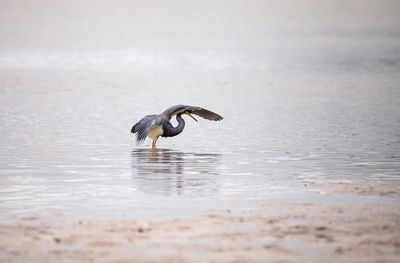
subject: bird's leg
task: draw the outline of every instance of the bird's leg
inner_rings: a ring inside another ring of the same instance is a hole
[[[156,149],[156,143],[158,139],[158,138],[157,136],[154,140],[153,138],[152,145],[152,149]]]

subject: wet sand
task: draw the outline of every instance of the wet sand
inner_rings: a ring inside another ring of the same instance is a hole
[[[393,202],[360,204],[274,203],[247,203],[249,210],[243,214],[243,203],[228,201],[229,209],[196,211],[195,219],[176,219],[153,221],[110,220],[81,220],[71,219],[59,214],[47,218],[33,217],[22,217],[0,225],[0,262],[168,262],[398,262],[400,258],[400,208],[397,201],[400,193],[400,186],[399,182],[383,183],[357,183],[339,182],[333,183],[308,184],[304,186],[314,188],[322,194],[359,194],[371,196],[386,196]]]

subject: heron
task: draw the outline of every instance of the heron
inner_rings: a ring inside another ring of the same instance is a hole
[[[172,137],[180,134],[183,130],[185,126],[185,122],[181,115],[186,115],[190,117],[197,122],[197,119],[192,116],[192,114],[197,115],[205,119],[215,121],[219,121],[223,119],[223,117],[209,110],[199,107],[195,106],[183,105],[175,105],[167,109],[162,113],[158,115],[148,115],[144,117],[140,120],[132,127],[131,132],[136,134],[137,138],[136,139],[137,145],[140,145],[148,137],[152,139],[152,148],[155,149],[157,140],[160,136],[165,137]],[[175,114],[178,124],[175,128],[171,123],[170,120]]]

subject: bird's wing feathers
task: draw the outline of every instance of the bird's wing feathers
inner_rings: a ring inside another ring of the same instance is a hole
[[[168,118],[169,120],[175,115],[185,111],[186,105],[177,105],[170,107],[164,111],[161,115],[162,115]]]
[[[208,120],[219,121],[223,119],[223,117],[213,112],[199,107],[194,107],[197,108],[192,110],[190,109],[187,111],[190,113],[192,113],[201,117]]]
[[[162,117],[159,115],[147,115],[139,121],[132,127],[131,131],[132,133],[136,133],[137,137],[137,144],[140,145],[144,141],[151,130],[154,126],[163,124],[162,123]]]
[[[199,116],[205,119],[211,120],[218,121],[223,119],[223,117],[211,111],[196,106],[182,105],[177,105],[171,107],[164,111],[162,115],[163,115],[169,119],[175,115],[183,112],[188,111],[188,112]]]

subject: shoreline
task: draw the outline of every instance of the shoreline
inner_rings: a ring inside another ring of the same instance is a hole
[[[362,204],[320,203],[280,203],[254,202],[254,206],[246,207],[248,212],[240,214],[234,212],[244,209],[242,204],[237,204],[233,201],[229,209],[203,209],[197,211],[198,216],[194,219],[173,219],[153,221],[118,220],[75,220],[59,215],[57,221],[39,217],[21,217],[12,222],[0,224],[0,251],[1,255],[0,262],[42,262],[46,261],[77,262],[263,262],[268,261],[301,262],[397,262],[400,257],[400,205],[395,202],[387,204],[377,203]],[[394,182],[389,183],[369,182],[351,183],[345,182],[312,183],[305,186],[321,189],[320,194],[327,195],[353,194],[375,196],[386,196],[396,199],[400,197],[400,183]]]

